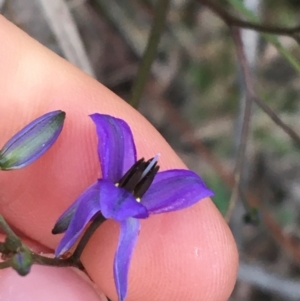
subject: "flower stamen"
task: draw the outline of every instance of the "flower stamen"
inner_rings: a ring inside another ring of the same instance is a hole
[[[146,163],[144,159],[145,158],[142,158],[136,162],[125,174],[120,180],[117,184],[119,188],[120,187],[123,188],[130,192],[132,192],[138,181],[139,182],[140,181],[143,171],[146,167],[145,168]]]
[[[155,176],[159,169],[159,166],[157,166],[158,159],[160,155],[160,153],[146,162],[143,157],[135,163],[125,174],[121,179],[116,185],[117,186],[125,189],[134,195],[139,203],[141,197],[143,196],[150,186]]]
[[[149,163],[148,164],[146,168],[148,171],[144,176],[139,182],[136,186],[133,193],[136,198],[137,199],[141,199],[143,195],[144,195],[151,185],[159,169],[159,167],[157,164],[157,160],[158,156],[156,156],[145,163]],[[150,163],[151,165],[150,169],[148,169]]]
[[[156,165],[160,156],[160,153],[158,153],[155,157],[151,159],[151,161],[149,159],[148,163],[150,161],[150,162],[146,168],[143,172],[141,178],[141,180],[147,175],[152,168],[153,167]]]

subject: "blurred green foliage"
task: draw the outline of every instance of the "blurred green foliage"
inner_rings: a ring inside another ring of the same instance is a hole
[[[222,214],[225,215],[226,212],[228,208],[230,196],[230,192],[228,188],[225,185],[220,178],[212,175],[204,175],[204,179],[207,185],[213,190],[215,194],[212,198],[213,201]]]

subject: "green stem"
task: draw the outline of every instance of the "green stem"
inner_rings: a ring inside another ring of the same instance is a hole
[[[3,269],[10,267],[11,267],[11,260],[7,260],[3,262],[0,262],[0,270]]]
[[[21,248],[22,244],[21,240],[20,239],[13,231],[10,227],[5,220],[1,214],[0,216],[0,226],[5,233],[7,237],[4,243],[2,243],[1,248],[4,252],[1,253],[4,253],[17,252],[17,250]]]
[[[80,269],[84,269],[82,263],[78,260],[74,258],[74,256],[64,259],[54,258],[47,257],[34,253],[32,253],[32,257],[34,261],[34,263],[41,265],[49,266],[62,267],[69,267],[74,266],[72,267],[77,267]]]
[[[80,240],[73,254],[68,258],[64,259],[44,257],[44,256],[34,253],[32,253],[32,256],[35,264],[36,263],[42,265],[62,267],[68,267],[73,266],[83,270],[84,268],[80,260],[81,255],[86,245],[90,239],[91,237],[98,228],[106,219],[103,215],[98,215],[92,222]]]
[[[74,252],[70,257],[65,259],[53,258],[45,257],[43,256],[32,252],[32,257],[34,261],[34,263],[42,265],[50,266],[63,267],[69,267],[71,266],[76,267],[82,270],[84,269],[84,268],[80,260],[81,255],[86,245],[90,239],[91,237],[98,228],[106,219],[102,215],[98,215],[92,222],[86,231],[83,235],[76,248]]]
[[[7,237],[11,237],[15,239],[16,239],[20,240],[19,239],[17,236],[10,227],[5,220],[1,214],[0,217],[0,226],[5,233]]]
[[[145,86],[148,77],[150,72],[151,66],[154,60],[162,33],[165,25],[167,12],[169,6],[170,0],[157,0],[153,25],[151,29],[150,35],[148,41],[141,63],[140,63],[136,78],[133,85],[129,102],[134,108],[137,108]]]
[[[5,220],[1,214],[0,216],[0,226],[3,230],[7,236],[5,242],[0,243],[0,253],[5,254],[11,254],[20,252],[26,250],[31,254],[33,262],[34,263],[42,265],[62,267],[68,267],[72,266],[77,267],[80,269],[84,269],[78,257],[76,258],[73,256],[65,259],[53,258],[46,257],[35,253],[31,251],[27,246],[22,243],[21,239],[16,235],[10,227]],[[0,270],[12,266],[12,261],[13,260],[9,259],[0,263]],[[85,244],[83,247],[84,248]]]
[[[3,230],[7,236],[5,242],[0,244],[0,253],[5,254],[14,254],[20,252],[28,251],[31,255],[33,263],[41,265],[61,267],[68,267],[72,266],[80,269],[84,269],[84,268],[80,260],[80,257],[86,245],[91,237],[99,226],[101,224],[106,220],[102,215],[99,215],[91,224],[83,236],[71,257],[64,259],[46,257],[36,253],[32,252],[27,246],[23,244],[19,237],[15,234],[5,220],[1,214],[0,217],[0,226]],[[13,260],[9,259],[3,262],[0,262],[0,270],[12,266],[12,261]]]

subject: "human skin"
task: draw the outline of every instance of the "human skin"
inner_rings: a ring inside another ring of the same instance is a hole
[[[67,115],[63,132],[55,144],[43,157],[24,169],[0,173],[0,212],[10,224],[31,240],[33,247],[53,251],[62,237],[52,235],[51,230],[57,218],[81,193],[101,175],[96,149],[97,141],[94,126],[88,115],[96,112],[108,114],[124,119],[131,126],[137,147],[138,157],[150,158],[159,153],[161,170],[186,167],[158,132],[136,111],[101,84],[42,46],[4,18],[0,16],[0,146],[4,144],[11,136],[31,121],[49,111],[60,109],[66,111]],[[153,216],[143,221],[140,234],[130,267],[128,301],[164,301],[168,300],[209,301],[226,301],[232,291],[236,278],[238,257],[235,242],[227,225],[211,200],[207,198],[188,208],[180,211]],[[34,267],[30,276],[22,278],[11,270],[0,271],[0,300],[55,300],[60,296],[64,296],[63,300],[84,300],[88,301],[101,300],[94,292],[94,287],[72,270],[64,268]],[[116,301],[116,293],[113,278],[113,258],[118,239],[119,225],[113,221],[106,221],[96,232],[88,244],[82,256],[82,261],[88,274],[99,289],[112,299]]]

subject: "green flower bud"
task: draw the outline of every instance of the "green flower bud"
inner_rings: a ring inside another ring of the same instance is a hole
[[[58,110],[46,114],[38,118],[26,126],[9,140],[0,151],[0,169],[5,170],[19,169],[28,165],[36,160],[46,152],[54,143],[58,137],[63,127],[65,116],[65,112]]]

